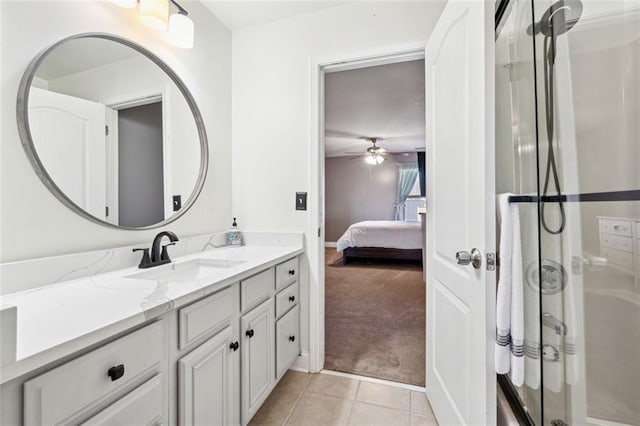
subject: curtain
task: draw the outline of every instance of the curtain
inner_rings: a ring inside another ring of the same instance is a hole
[[[398,184],[396,206],[396,220],[404,220],[404,204],[414,185],[418,176],[418,166],[414,163],[408,163],[402,164],[398,164],[399,169],[398,180]]]

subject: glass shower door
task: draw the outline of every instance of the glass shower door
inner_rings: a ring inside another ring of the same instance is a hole
[[[496,195],[509,194],[537,197],[537,157],[534,49],[532,36],[526,31],[533,23],[531,0],[510,0],[496,32],[496,66],[495,70],[496,88]],[[541,383],[539,291],[536,286],[523,285],[524,329],[524,378],[522,383],[514,384],[511,375],[501,382],[513,390],[533,424],[542,424],[542,392]],[[535,201],[519,205],[523,270],[537,266],[539,262],[538,209]]]
[[[640,1],[534,0],[534,24],[530,31],[535,39],[535,53],[538,145],[537,149],[539,197],[540,253],[539,265],[526,272],[528,285],[538,285],[540,290],[543,424],[640,425],[640,46]]]

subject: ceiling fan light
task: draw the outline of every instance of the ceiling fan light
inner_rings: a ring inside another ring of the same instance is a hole
[[[377,155],[375,159],[376,160],[376,164],[380,164],[384,162],[386,159],[386,158],[380,155]]]
[[[169,8],[169,0],[140,0],[140,10],[141,20],[148,26],[155,29],[162,30],[166,29],[167,27]]]
[[[371,165],[375,165],[378,164],[377,160],[375,155],[368,155],[366,156],[365,157],[365,162],[366,162]]]

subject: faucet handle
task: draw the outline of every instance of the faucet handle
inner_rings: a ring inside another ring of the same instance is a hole
[[[161,261],[165,261],[165,260],[169,262],[171,261],[168,252],[167,247],[175,245],[175,242],[171,242],[167,244],[162,246],[162,250],[160,259]]]
[[[143,255],[141,260],[138,266],[140,268],[148,268],[151,264],[151,260],[149,254],[149,248],[135,248],[131,251],[135,252],[139,251],[143,251]]]

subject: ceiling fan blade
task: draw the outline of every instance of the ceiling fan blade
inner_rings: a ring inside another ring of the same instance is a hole
[[[362,155],[356,155],[358,156],[353,156],[349,158],[349,160],[353,160],[358,159],[362,157]]]
[[[349,139],[360,140],[363,136],[339,130],[325,129],[325,137],[338,138]]]
[[[344,152],[344,154],[362,155],[366,154],[363,152]]]

